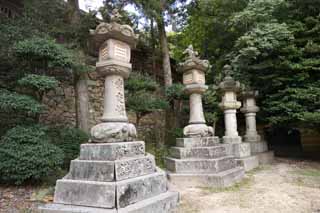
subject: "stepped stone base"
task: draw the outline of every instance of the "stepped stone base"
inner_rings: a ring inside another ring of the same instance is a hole
[[[222,141],[224,143],[240,143],[242,142],[242,138],[239,136],[223,136]]]
[[[45,206],[39,208],[39,213],[172,213],[174,208],[178,205],[179,198],[179,194],[176,192],[167,192],[151,198],[135,203],[125,208],[115,209],[109,209],[97,208],[81,206],[68,205],[60,204],[48,204]]]
[[[215,174],[198,174],[194,173],[180,174],[168,172],[168,178],[171,183],[180,188],[180,187],[183,188],[187,186],[190,187],[208,187],[221,188],[230,186],[237,182],[239,182],[244,176],[244,169],[241,167],[238,167],[228,170]]]
[[[230,156],[226,156],[226,157],[217,158],[213,159],[180,159],[168,158],[166,159],[166,163],[167,169],[173,172],[178,173],[216,173],[230,169],[234,168],[236,164],[234,157]]]
[[[177,186],[186,187],[194,187],[198,186],[207,187],[224,187],[229,186],[243,178],[244,174],[244,169],[237,166],[237,162],[232,154],[234,149],[239,149],[240,146],[224,145],[219,143],[219,137],[206,137],[204,138],[179,138],[176,142],[176,147],[171,148],[170,153],[170,157],[166,158],[166,166],[168,170],[168,177],[171,183]],[[246,145],[250,148],[250,144]]]
[[[54,203],[40,208],[42,213],[58,213],[62,212],[89,213],[93,212],[97,213],[130,212],[130,213],[169,212],[175,208],[178,202],[178,193],[168,191],[168,184],[165,172],[156,167],[154,156],[145,153],[145,144],[141,141],[136,142],[107,143],[89,144],[82,144],[79,158],[72,161],[70,167],[70,171],[64,178],[57,181],[55,189],[54,199]]]
[[[232,155],[236,157],[237,158],[242,158],[249,157],[251,154],[251,147],[250,143],[228,143],[223,145],[226,149],[227,156],[228,155]]]
[[[256,142],[247,142],[250,144],[251,148],[251,153],[256,154],[256,153],[260,153],[268,151],[268,146],[266,142],[264,141],[260,141]]]
[[[239,166],[243,167],[246,172],[256,168],[259,166],[259,158],[255,155],[253,156],[251,156],[242,158],[238,158],[236,159],[238,166]]]
[[[259,164],[261,165],[270,164],[274,161],[274,152],[272,151],[266,151],[268,152],[259,153],[255,155],[257,156],[259,160]]]

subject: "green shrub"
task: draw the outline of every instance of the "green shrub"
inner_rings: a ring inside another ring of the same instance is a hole
[[[51,139],[52,143],[62,149],[64,153],[64,161],[63,168],[66,169],[69,167],[70,161],[78,157],[80,150],[80,146],[82,143],[86,143],[89,139],[89,137],[86,133],[79,129],[75,128],[68,127],[66,128],[53,128],[48,131],[49,134]]]
[[[28,87],[35,90],[41,91],[45,91],[56,88],[58,86],[59,82],[53,77],[46,76],[44,75],[29,74],[27,75],[18,81],[19,85],[26,87]]]
[[[62,165],[63,159],[63,153],[61,149],[50,143],[45,131],[45,129],[38,126],[24,127],[18,126],[8,131],[1,139],[0,144],[0,170],[1,172],[0,181],[8,183],[21,184],[26,181],[33,180],[38,180],[49,175],[52,172],[58,169]]]

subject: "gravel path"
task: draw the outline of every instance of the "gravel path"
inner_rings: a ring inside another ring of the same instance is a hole
[[[211,188],[192,188],[178,189],[181,193],[181,204],[178,213],[270,213],[320,213],[320,163],[314,162],[292,160],[280,159],[276,159],[274,164],[261,167],[247,174],[245,178],[241,183],[229,188],[221,190],[215,190]]]

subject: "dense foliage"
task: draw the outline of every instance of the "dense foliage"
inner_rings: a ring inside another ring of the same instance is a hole
[[[79,129],[75,128],[67,127],[63,127],[65,128],[50,128],[47,132],[47,133],[51,139],[51,142],[62,150],[64,154],[64,160],[63,169],[68,169],[69,167],[70,161],[78,157],[79,155],[80,149],[80,145],[83,143],[87,143],[89,139],[89,136],[84,132]]]
[[[50,143],[44,129],[38,126],[26,127],[18,126],[8,131],[1,139],[0,144],[0,168],[1,174],[0,181],[2,182],[20,184],[29,180],[38,180],[49,175],[52,172],[60,168],[63,161],[63,151],[59,148]]]
[[[172,38],[174,49],[174,56],[178,59],[182,57],[182,51],[190,42],[206,58],[213,64],[213,68],[207,76],[207,84],[218,84],[222,76],[221,69],[224,64],[231,63],[235,71],[234,76],[249,88],[260,90],[259,104],[261,108],[260,119],[272,125],[299,126],[311,125],[315,126],[319,125],[320,93],[320,73],[319,48],[320,20],[319,16],[320,10],[320,2],[316,1],[292,0],[272,0],[268,1],[262,0],[243,1],[233,0],[214,0],[212,1],[191,1],[188,10],[188,19],[183,30]]]
[[[136,114],[136,122],[139,126],[139,122],[142,117],[150,113],[166,109],[168,106],[167,100],[159,95],[159,91],[160,87],[158,83],[148,76],[139,73],[135,73],[130,76],[125,85],[125,88],[127,92],[126,101],[128,109]]]

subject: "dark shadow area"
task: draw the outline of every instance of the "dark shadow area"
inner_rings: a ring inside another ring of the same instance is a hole
[[[303,137],[299,129],[292,128],[286,127],[280,127],[275,128],[269,128],[265,130],[265,137],[268,143],[269,149],[274,151],[276,157],[280,157],[293,158],[299,158],[315,160],[320,160],[320,153],[319,146],[307,146],[306,142],[303,141]]]

